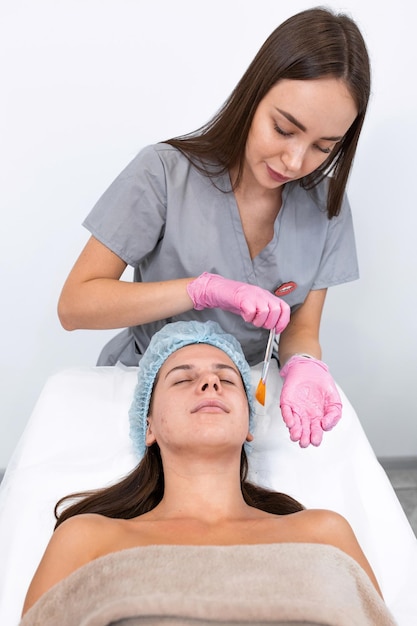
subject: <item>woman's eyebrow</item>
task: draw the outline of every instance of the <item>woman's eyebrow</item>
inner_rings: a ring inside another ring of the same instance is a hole
[[[168,371],[165,376],[165,379],[171,374],[179,370],[186,371],[190,371],[196,369],[195,365],[189,364],[179,364],[181,365],[175,366]],[[222,363],[213,363],[211,367],[213,371],[225,369],[231,370],[233,372],[237,375],[239,375],[239,371],[232,366]]]
[[[187,364],[181,364],[183,365],[179,365],[172,368],[166,373],[165,378],[165,380],[168,376],[176,371],[181,370],[190,370],[194,369],[194,366]]]
[[[275,107],[277,111],[285,117],[291,123],[298,127],[301,131],[306,132],[307,128],[291,114],[290,113],[280,109],[277,107]],[[321,137],[321,140],[327,141],[336,142],[340,141],[343,137],[342,136],[339,136],[335,137]]]
[[[236,374],[236,375],[240,376],[240,374],[236,368],[232,366],[222,363],[218,363],[220,364],[215,364],[213,367],[213,369],[217,370],[226,369],[230,370]]]

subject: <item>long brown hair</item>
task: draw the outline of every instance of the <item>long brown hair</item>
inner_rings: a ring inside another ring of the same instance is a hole
[[[281,79],[306,80],[333,77],[344,80],[359,111],[356,118],[344,137],[321,166],[299,182],[305,189],[312,189],[331,172],[327,201],[327,212],[329,219],[338,215],[364,120],[370,93],[370,63],[365,43],[357,25],[351,18],[343,14],[335,14],[325,8],[314,8],[299,13],[284,22],[268,37],[230,96],[216,115],[205,125],[196,131],[183,136],[170,139],[165,142],[179,149],[206,175],[219,174],[238,166],[238,174],[235,186],[239,183],[243,169],[245,147],[252,120],[259,103],[271,88]],[[212,164],[219,164],[215,171]]]
[[[71,494],[60,499],[55,507],[56,528],[67,519],[76,515],[88,513],[96,513],[110,518],[129,519],[139,516],[153,509],[161,501],[164,491],[164,475],[162,461],[158,444],[154,443],[151,447],[147,448],[144,456],[139,465],[122,480],[111,486],[97,490]],[[305,509],[302,505],[290,496],[260,487],[247,481],[248,465],[246,453],[242,447],[241,460],[241,484],[242,494],[247,504],[264,511],[281,515],[293,513]]]

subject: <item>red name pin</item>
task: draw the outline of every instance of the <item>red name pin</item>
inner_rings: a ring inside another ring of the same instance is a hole
[[[295,282],[291,281],[290,282],[286,282],[280,285],[274,292],[275,295],[279,297],[285,296],[292,292],[297,288],[297,284]]]

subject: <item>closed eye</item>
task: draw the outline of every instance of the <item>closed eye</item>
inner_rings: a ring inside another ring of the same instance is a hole
[[[283,129],[276,124],[275,124],[274,128],[280,135],[285,137],[289,137],[293,135],[293,133],[284,131]]]
[[[274,128],[277,133],[283,137],[291,137],[295,134],[292,132],[288,132],[283,129],[277,124],[275,122],[274,127]],[[328,147],[324,148],[316,144],[314,147],[322,153],[327,155],[331,153],[333,150],[335,146]]]
[[[316,148],[321,152],[325,154],[330,154],[332,152],[333,148],[334,147],[323,148],[317,145],[316,144]]]

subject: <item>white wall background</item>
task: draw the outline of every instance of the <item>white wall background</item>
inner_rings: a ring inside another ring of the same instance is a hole
[[[59,326],[55,307],[62,284],[88,235],[80,223],[104,189],[142,146],[192,130],[206,121],[226,98],[266,37],[283,19],[315,3],[295,0],[286,3],[275,0],[213,0],[207,3],[185,0],[0,0],[0,140],[1,278],[0,467],[5,467],[48,375],[67,366],[93,364],[102,345],[115,332],[79,331],[68,333]],[[321,333],[325,358],[356,409],[378,456],[408,456],[417,454],[417,304],[416,291],[417,249],[416,174],[417,119],[416,112],[416,11],[414,0],[380,1],[349,0],[327,2],[330,7],[347,11],[357,20],[368,43],[373,65],[373,97],[348,191],[354,214],[362,280],[330,290]]]

